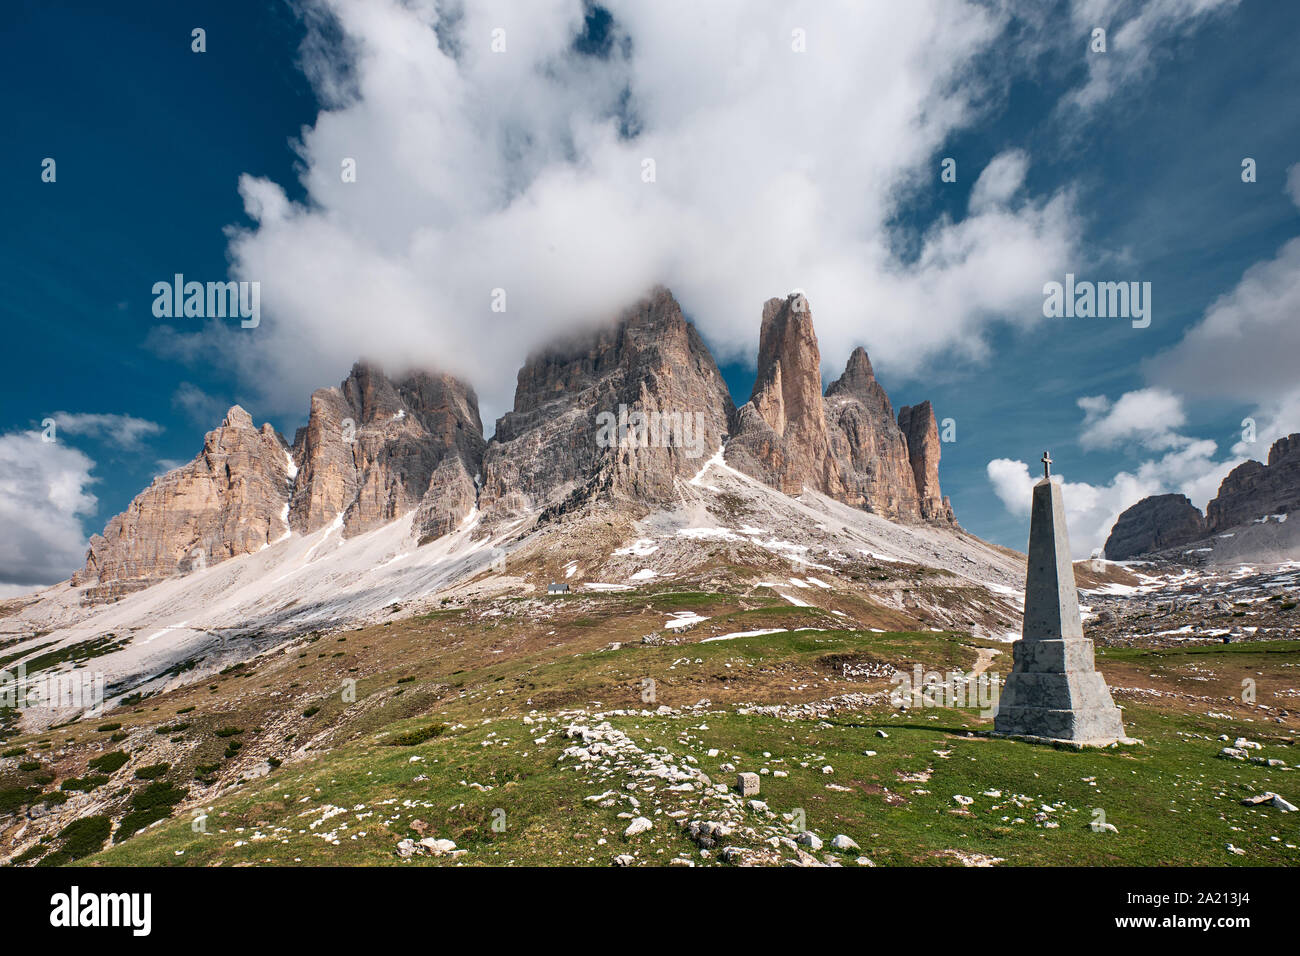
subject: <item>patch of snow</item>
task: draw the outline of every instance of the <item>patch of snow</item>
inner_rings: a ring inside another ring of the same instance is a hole
[[[292,530],[289,525],[289,517],[290,507],[287,501],[283,507],[280,518],[285,527],[285,532],[273,543],[277,544],[289,538],[292,534]]]
[[[1092,595],[1115,595],[1119,596],[1128,595],[1139,593],[1141,589],[1137,586],[1113,582],[1098,588],[1088,589],[1084,589],[1085,593]]]
[[[701,623],[708,620],[708,618],[700,616],[692,612],[675,612],[670,620],[665,624],[665,628],[672,629],[683,628],[694,624]]]
[[[714,540],[735,541],[742,540],[727,528],[717,527],[710,528],[704,527],[678,529],[677,535],[695,540]]]
[[[142,643],[147,645],[157,638],[174,631],[183,629],[187,627],[188,621],[183,621],[176,624],[167,626],[146,638]]]
[[[861,554],[872,559],[892,563],[908,563],[906,559],[893,557],[880,553],[865,549],[860,548],[856,550]]]
[[[738,638],[757,636],[785,632],[787,629],[782,628],[775,628],[771,629],[764,629],[732,633],[703,639],[697,643],[708,643],[728,640]]]
[[[626,547],[615,550],[612,554],[620,556],[624,555],[647,556],[659,550],[659,546],[651,539],[638,539],[633,544]]]

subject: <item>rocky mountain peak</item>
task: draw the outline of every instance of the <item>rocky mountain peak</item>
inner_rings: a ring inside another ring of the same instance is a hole
[[[927,400],[915,406],[904,406],[899,410],[898,426],[906,438],[910,463],[912,468],[921,516],[927,520],[951,522],[955,519],[949,499],[940,492],[938,469],[941,453],[941,444],[936,420],[931,403]]]
[[[1270,449],[1267,463],[1270,468],[1281,464],[1285,461],[1300,460],[1300,432],[1276,440]]]
[[[1300,509],[1300,432],[1278,439],[1270,449],[1266,465],[1254,460],[1247,460],[1232,470],[1222,481],[1216,497],[1208,503],[1206,514],[1209,531],[1214,532],[1241,525],[1270,514],[1287,514]]]
[[[894,519],[915,519],[922,516],[906,439],[896,423],[892,406],[885,390],[876,378],[866,351],[859,346],[851,355],[843,375],[828,387],[825,403],[831,446],[840,464],[846,488],[845,502]]]
[[[826,393],[827,399],[843,393],[860,399],[884,395],[884,391],[876,379],[867,351],[859,345],[852,351],[842,376],[830,385]]]
[[[553,515],[584,505],[600,493],[613,501],[671,502],[675,478],[692,476],[720,446],[733,410],[729,392],[707,347],[668,289],[658,287],[620,314],[613,323],[566,339],[530,356],[518,375],[514,409],[499,419],[494,439],[485,458],[482,500],[485,514],[506,516],[537,510]]]
[[[1163,494],[1144,498],[1121,513],[1105,543],[1104,554],[1108,560],[1123,560],[1166,548],[1182,546],[1206,535],[1206,519],[1185,495],[1177,494]]]
[[[256,427],[252,417],[239,405],[237,404],[230,407],[223,420],[221,428],[242,428],[255,429]]]
[[[750,399],[772,429],[782,436],[788,426],[797,432],[793,437],[796,442],[816,441],[824,426],[819,350],[807,299],[796,292],[785,299],[772,298],[763,306],[758,362],[758,373]]]
[[[206,434],[203,449],[194,460],[157,478],[131,502],[126,511],[110,519],[102,534],[91,537],[84,567],[72,577],[76,585],[100,585],[103,597],[114,597],[178,573],[200,569],[238,555],[259,550],[290,532],[286,517],[290,486],[291,463],[286,443],[269,424],[259,430],[245,410],[236,405],[229,410],[220,427]]]
[[[733,436],[727,447],[727,460],[736,467],[789,494],[800,494],[805,486],[838,497],[845,492],[841,471],[831,452],[822,393],[820,371],[821,358],[807,299],[797,292],[783,299],[773,298],[764,304],[761,323],[757,374],[750,401],[737,413]]]
[[[763,307],[757,375],[751,400],[738,411],[726,458],[734,467],[792,495],[806,487],[893,519],[954,522],[951,506],[938,489],[939,442],[937,427],[928,402],[909,410],[896,422],[888,395],[876,378],[867,351],[859,346],[850,355],[843,374],[822,395],[820,375],[821,358],[808,300],[799,294],[769,301]]]
[[[1293,533],[1269,532],[1268,528],[1279,528],[1292,512],[1300,510],[1300,432],[1278,439],[1269,450],[1267,465],[1253,459],[1237,464],[1221,482],[1217,495],[1208,504],[1204,516],[1185,496],[1178,494],[1147,496],[1124,511],[1115,522],[1105,546],[1105,556],[1114,561],[1204,540],[1215,561],[1228,555],[1241,559],[1276,559],[1295,549]]]
[[[448,375],[415,371],[393,382],[378,366],[359,362],[339,387],[320,389],[312,395],[308,422],[290,447],[268,422],[259,428],[239,404],[231,407],[218,428],[206,434],[202,451],[193,461],[156,479],[123,513],[111,519],[102,534],[92,537],[85,566],[74,577],[74,583],[98,585],[100,597],[113,597],[178,573],[196,570],[268,546],[293,531],[309,533],[339,520],[344,534],[358,534],[417,509],[416,533],[436,536],[464,517],[475,504],[474,476],[479,473],[484,445],[474,390]]]
[[[245,409],[233,405],[194,461],[158,479],[94,539],[77,581],[121,591],[265,547],[292,532],[307,534],[337,526],[343,537],[363,533],[409,514],[419,544],[459,527],[476,507],[487,521],[537,514],[542,522],[590,505],[636,511],[678,503],[678,479],[691,479],[723,445],[733,467],[791,495],[809,488],[846,503],[904,520],[952,520],[951,509],[938,491],[938,434],[929,403],[903,409],[897,421],[864,349],[854,350],[843,374],[823,396],[820,377],[821,356],[807,299],[799,294],[769,300],[762,308],[757,375],[751,399],[738,411],[705,343],[667,288],[657,287],[603,326],[572,335],[530,356],[518,375],[514,408],[499,419],[492,443],[484,441],[475,391],[449,374],[418,370],[391,375],[374,363],[358,361],[338,386],[319,389],[311,395],[308,419],[289,446],[268,423],[259,429]]]
[[[294,456],[300,467],[295,482],[289,518],[294,530],[308,533],[339,519],[347,536],[364,532],[419,508],[432,490],[432,476],[447,457],[456,460],[442,474],[459,488],[454,501],[430,502],[431,508],[463,518],[475,504],[463,490],[480,471],[485,446],[476,395],[468,385],[446,374],[414,371],[394,380],[376,365],[362,362],[356,364],[338,388],[319,389],[313,395],[308,423],[295,437]],[[432,520],[440,528],[449,524],[445,514]]]

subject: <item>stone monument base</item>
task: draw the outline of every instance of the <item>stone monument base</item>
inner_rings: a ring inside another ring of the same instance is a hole
[[[1007,676],[994,719],[994,732],[999,735],[1084,746],[1104,746],[1128,740],[1124,734],[1121,715],[1102,676],[1096,671],[1093,642],[1085,637],[1015,642],[1013,646],[1013,671]]]

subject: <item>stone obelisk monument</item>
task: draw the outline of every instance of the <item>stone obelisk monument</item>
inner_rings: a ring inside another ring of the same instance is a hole
[[[1083,635],[1060,486],[1050,480],[1051,455],[1043,453],[1044,475],[1033,491],[1022,638],[1013,644],[1013,668],[1001,693],[994,722],[994,733],[1076,745],[1103,746],[1125,739],[1121,717],[1102,675],[1095,670],[1094,643]]]

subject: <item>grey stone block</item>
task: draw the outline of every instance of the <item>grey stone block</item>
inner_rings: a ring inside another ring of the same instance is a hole
[[[1093,671],[1095,667],[1095,656],[1093,642],[1086,638],[1066,640],[1017,641],[1013,646],[1013,665],[1016,671],[1036,672]]]
[[[757,773],[743,772],[737,775],[737,780],[736,787],[742,797],[749,797],[758,795],[760,788],[760,779]]]

